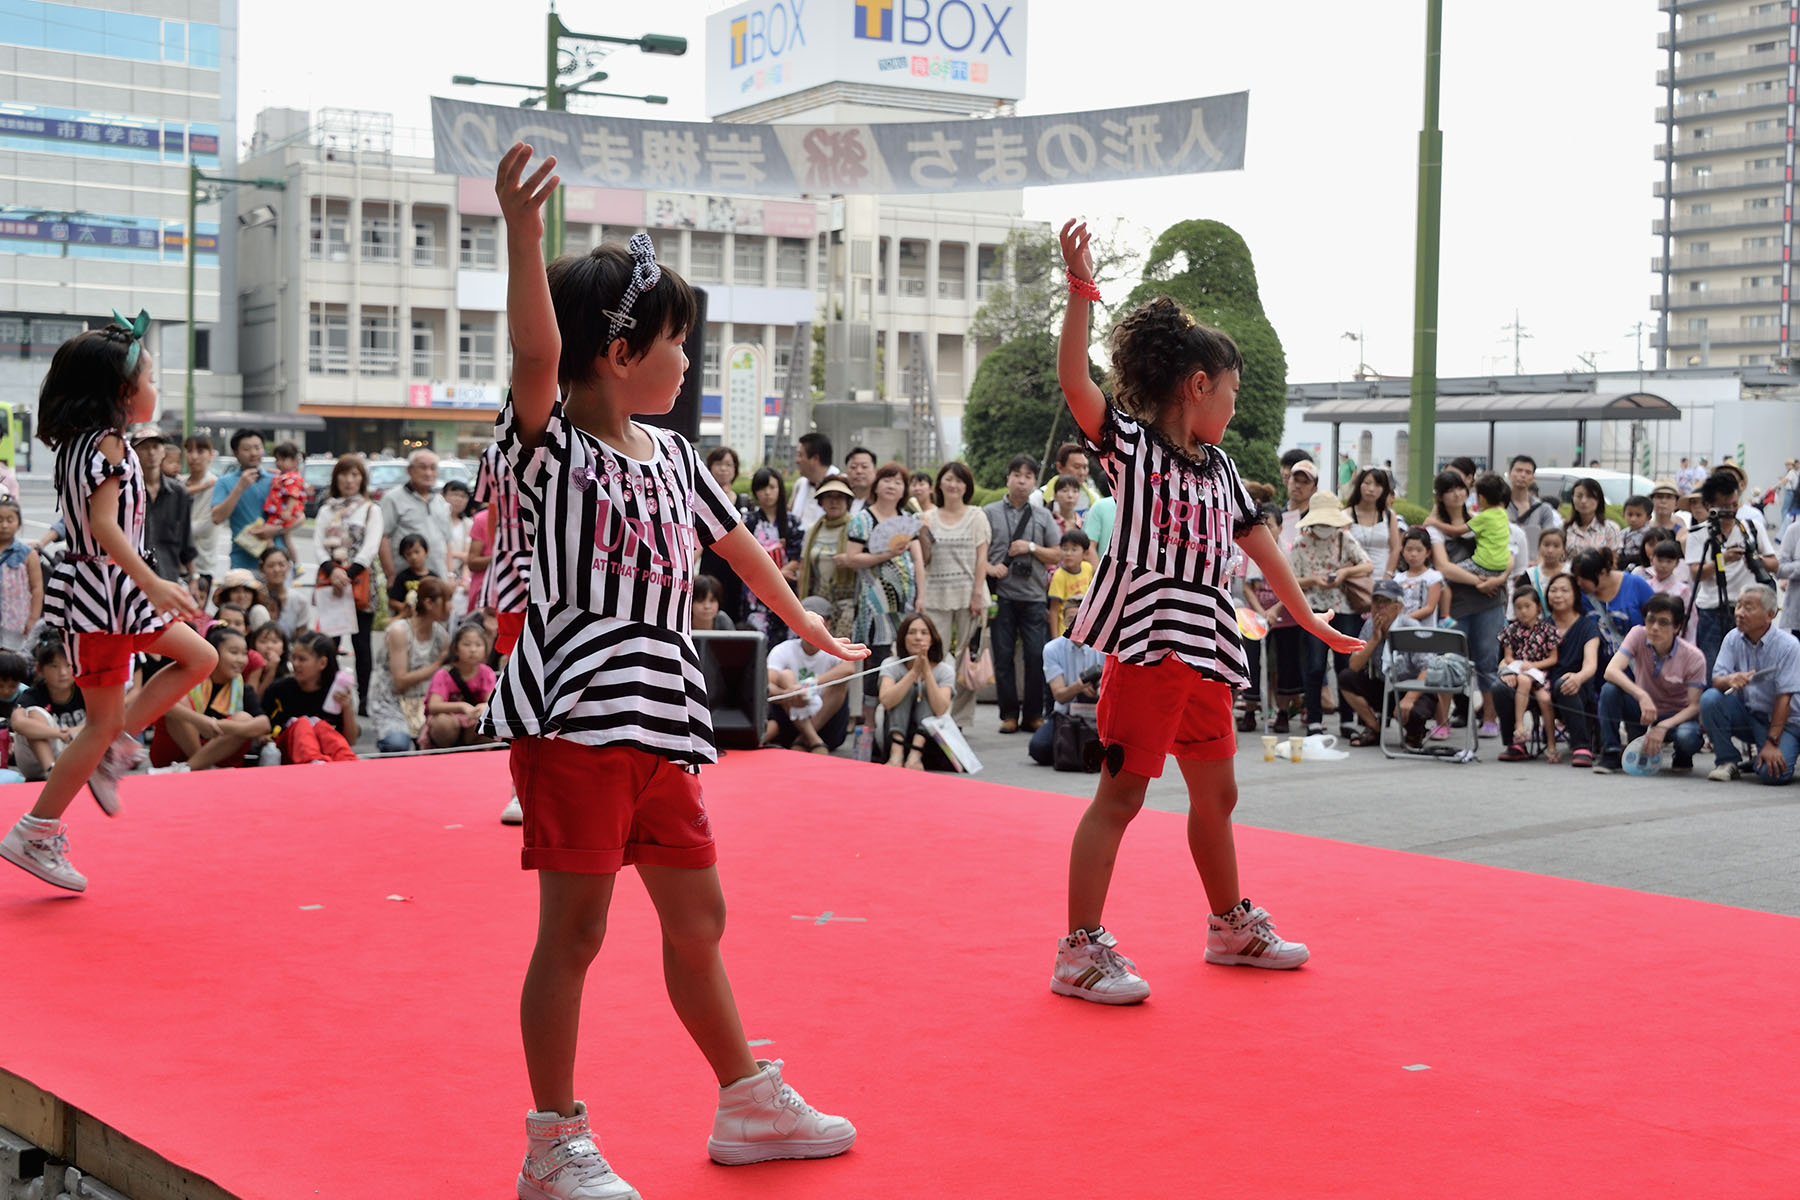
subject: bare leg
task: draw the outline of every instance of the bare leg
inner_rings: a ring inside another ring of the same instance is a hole
[[[207,742],[188,758],[188,765],[195,770],[206,769],[222,765],[236,766],[241,763],[246,747],[251,739],[236,734],[224,733]]]
[[[1242,898],[1236,854],[1232,816],[1238,796],[1233,758],[1208,762],[1186,759],[1177,760],[1188,787],[1190,808],[1188,826],[1190,851],[1203,884],[1212,913],[1225,913]]]
[[[1342,693],[1344,699],[1354,711],[1366,728],[1377,731],[1381,730],[1381,722],[1377,720],[1373,707],[1365,698],[1345,688]]]
[[[1532,679],[1524,675],[1515,675],[1509,681],[1515,692],[1514,700],[1515,714],[1515,741],[1521,737],[1530,705]]]
[[[672,1006],[713,1070],[721,1087],[756,1073],[755,1057],[750,1051],[719,948],[727,914],[716,868],[692,869],[639,865],[638,871],[662,923],[665,983]]]
[[[1068,913],[1070,930],[1097,927],[1102,923],[1104,905],[1124,831],[1141,809],[1149,778],[1123,770],[1116,775],[1104,770],[1094,798],[1078,824],[1070,850]]]
[[[31,811],[32,816],[45,820],[60,819],[100,762],[108,747],[117,735],[122,725],[123,696],[121,685],[84,691],[86,718],[74,738],[67,743],[49,770],[47,779]]]
[[[616,876],[540,871],[540,915],[537,940],[522,989],[520,1005],[521,1033],[535,1109],[574,1116],[574,1070],[582,995],[587,971],[602,945]]]
[[[428,717],[428,744],[432,747],[451,747],[460,744],[464,733],[463,725],[456,716],[442,714]]]

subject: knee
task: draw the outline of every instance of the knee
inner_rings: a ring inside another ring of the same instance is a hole
[[[1715,716],[1719,711],[1725,696],[1715,688],[1708,688],[1701,696],[1701,714],[1703,719]]]
[[[723,896],[685,912],[678,919],[665,919],[663,927],[664,944],[670,952],[682,957],[709,955],[716,951],[725,931],[727,911]]]
[[[584,968],[597,957],[603,945],[607,929],[607,921],[604,914],[590,917],[571,918],[543,929],[538,942],[539,952],[549,954],[561,960]]]
[[[377,749],[384,753],[397,753],[412,749],[414,745],[412,739],[402,732],[389,732],[383,734],[378,738]]]

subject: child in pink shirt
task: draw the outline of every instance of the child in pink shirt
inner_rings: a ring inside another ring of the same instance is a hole
[[[455,633],[451,649],[451,662],[436,672],[428,686],[426,701],[426,725],[419,738],[421,748],[446,747],[471,744],[488,740],[479,735],[477,726],[497,683],[497,676],[487,661],[492,650],[487,629],[481,623],[472,621],[461,626]]]

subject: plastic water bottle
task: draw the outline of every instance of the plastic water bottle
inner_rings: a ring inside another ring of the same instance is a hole
[[[342,707],[337,698],[338,690],[347,689],[353,686],[354,680],[349,671],[340,669],[337,673],[328,691],[328,695],[322,706],[324,712],[330,714],[337,714],[342,712]]]

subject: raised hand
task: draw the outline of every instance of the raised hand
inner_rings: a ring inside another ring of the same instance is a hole
[[[1090,248],[1091,236],[1086,223],[1072,217],[1062,228],[1059,237],[1063,257],[1069,272],[1079,279],[1093,281],[1093,261]]]
[[[560,177],[548,175],[557,162],[554,156],[547,157],[529,178],[520,180],[531,158],[534,148],[523,142],[517,143],[501,158],[496,171],[495,189],[501,210],[509,230],[541,240],[544,230],[541,209],[544,202],[560,183]]]

